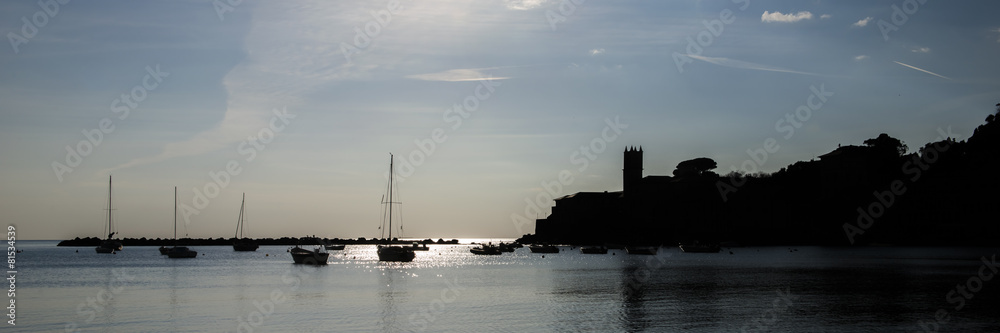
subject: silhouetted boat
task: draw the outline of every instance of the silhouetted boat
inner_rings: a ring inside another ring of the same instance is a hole
[[[429,247],[426,245],[415,242],[408,248],[413,251],[429,251]]]
[[[165,246],[162,246],[158,249],[161,255],[165,255],[169,252],[170,248]]]
[[[528,247],[532,253],[558,253],[560,249],[556,246],[550,245],[532,245]]]
[[[607,254],[608,250],[608,248],[604,246],[582,246],[581,249],[581,253],[586,254]]]
[[[235,251],[256,251],[259,247],[257,243],[253,239],[245,238],[243,236],[243,232],[245,228],[245,223],[244,219],[245,215],[245,194],[244,192],[241,206],[238,221],[234,244],[233,243],[233,247]]]
[[[387,191],[388,195],[388,199],[382,203],[387,205],[388,213],[388,238],[386,238],[386,244],[377,245],[377,253],[380,261],[407,262],[411,261],[415,258],[415,254],[412,249],[391,245],[392,239],[392,205],[398,203],[393,200],[393,182],[394,178],[393,157],[390,153],[390,163],[388,185]]]
[[[329,257],[329,253],[323,252],[321,251],[322,247],[317,246],[314,251],[308,250],[297,246],[289,250],[295,264],[324,265],[326,265]]]
[[[324,246],[326,250],[343,250],[345,249],[345,245],[343,244],[326,244]]]
[[[499,246],[489,245],[481,245],[478,247],[470,248],[470,252],[477,255],[498,255],[503,254]]]
[[[628,254],[645,255],[656,255],[658,250],[658,246],[626,246],[625,249]]]
[[[514,243],[501,243],[496,247],[502,252],[514,252],[515,248]]]
[[[166,255],[170,258],[193,258],[197,257],[197,252],[189,249],[189,248],[181,246],[177,246],[176,226],[177,204],[177,189],[175,186],[174,197],[175,201],[174,214],[174,237],[175,245],[167,251]],[[162,253],[162,247],[161,249],[161,255]]]
[[[718,243],[710,242],[706,242],[692,241],[694,242],[680,243],[679,248],[686,253],[716,253],[720,252],[721,247]]]
[[[112,177],[109,175],[109,185],[108,208],[107,207],[108,215],[108,231],[109,233],[107,239],[103,240],[95,249],[97,253],[113,253],[122,250],[123,246],[121,242],[116,240],[112,239],[113,235],[117,233],[113,229],[112,184]]]

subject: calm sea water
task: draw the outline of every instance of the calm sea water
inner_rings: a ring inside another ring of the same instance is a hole
[[[762,332],[857,332],[920,331],[921,325],[944,332],[1000,331],[1000,279],[986,279],[994,273],[980,259],[990,259],[999,249],[977,248],[837,248],[803,247],[728,248],[719,254],[688,254],[664,247],[657,256],[635,256],[616,249],[605,255],[585,255],[567,247],[559,254],[532,254],[526,247],[500,256],[473,256],[468,245],[432,245],[429,252],[420,252],[411,264],[378,263],[374,246],[348,246],[345,251],[333,251],[328,267],[294,266],[285,246],[265,246],[254,252],[233,252],[231,247],[199,246],[197,259],[168,259],[152,247],[129,247],[115,255],[96,254],[92,248],[56,247],[53,241],[21,241],[16,280],[16,326],[5,325],[4,332],[157,332],[491,332],[710,332],[729,331]],[[956,293],[950,304],[948,294],[958,285],[966,286],[969,299]],[[939,309],[948,315],[945,321],[934,319]]]

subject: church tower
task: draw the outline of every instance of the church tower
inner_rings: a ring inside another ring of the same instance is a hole
[[[627,147],[624,153],[623,184],[623,191],[626,195],[638,189],[638,186],[642,178],[643,154],[641,146],[637,149],[634,147]]]

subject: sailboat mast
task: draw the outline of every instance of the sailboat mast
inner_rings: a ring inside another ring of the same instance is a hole
[[[389,220],[389,239],[388,243],[391,244],[392,240],[391,234],[392,228],[392,209],[393,197],[392,193],[393,173],[393,156],[390,152],[390,159],[389,182],[389,198],[388,202],[389,208],[389,212],[388,216]]]
[[[177,202],[177,188],[175,185],[174,198],[174,229],[175,247],[176,245],[176,218],[177,208],[176,210]]]
[[[113,226],[112,223],[113,216],[112,211],[112,177],[113,176],[109,175],[109,189],[108,194],[109,192],[108,207],[108,235],[109,233],[108,240],[112,239],[111,238]]]
[[[241,207],[239,215],[237,229],[236,234],[234,237],[238,238],[242,238],[243,220],[244,211],[245,203],[245,194],[244,192],[243,197],[243,198],[241,202]]]

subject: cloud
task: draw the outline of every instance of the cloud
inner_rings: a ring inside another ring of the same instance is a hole
[[[820,16],[820,19],[828,19],[832,17],[832,15],[828,14],[824,14]]]
[[[811,19],[813,15],[811,12],[805,11],[801,11],[797,13],[793,14],[783,14],[780,12],[776,11],[772,13],[765,11],[761,17],[761,22],[768,22],[793,23],[798,21]]]
[[[768,71],[789,73],[807,75],[819,75],[814,73],[804,72],[792,70],[766,65],[731,59],[720,57],[708,57],[697,55],[687,55],[688,57],[721,66],[743,69]]]
[[[508,9],[517,10],[528,10],[536,8],[542,6],[547,0],[505,0],[505,4]]]
[[[873,18],[871,17],[867,17],[865,18],[860,20],[852,24],[852,26],[857,27],[865,27],[869,22],[873,20]]]
[[[895,63],[906,67],[926,73],[939,77],[950,80],[953,80],[950,78],[942,75],[923,69],[913,66],[896,61],[892,61]]]
[[[590,55],[594,56],[599,55],[605,53],[605,49],[604,48],[600,48],[598,49],[593,49],[589,51]]]
[[[998,29],[992,30],[992,32],[1000,33],[1000,28],[996,28]],[[1000,37],[998,37],[997,42],[1000,43]]]
[[[930,48],[926,47],[920,47],[922,48],[912,49],[911,52],[918,53],[928,53],[932,50]]]
[[[472,81],[508,79],[510,77],[493,77],[489,74],[483,74],[484,69],[485,70],[497,69],[501,67],[494,67],[490,68],[455,69],[439,72],[422,74],[408,75],[405,78],[428,81],[444,81],[449,82]]]
[[[869,58],[869,56],[865,55],[857,55],[859,56],[855,56],[854,59],[856,61],[862,61]]]

